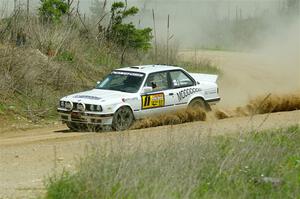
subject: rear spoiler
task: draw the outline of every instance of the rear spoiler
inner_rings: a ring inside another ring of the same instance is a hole
[[[204,81],[209,82],[216,83],[217,79],[218,79],[218,75],[203,74],[199,73],[190,73],[191,76],[197,81]]]

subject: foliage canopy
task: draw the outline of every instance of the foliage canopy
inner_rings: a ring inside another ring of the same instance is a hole
[[[129,17],[137,14],[139,10],[138,8],[134,7],[127,8],[127,5],[122,2],[116,2],[112,4],[110,12],[111,18],[108,26],[106,30],[105,34],[107,41],[115,43],[122,48],[122,53],[121,62],[123,62],[125,52],[129,49],[140,50],[146,51],[152,47],[150,42],[152,38],[151,34],[152,30],[151,28],[138,29],[132,22],[127,23],[123,22]]]
[[[45,20],[49,22],[58,22],[60,21],[62,16],[68,13],[68,12],[70,8],[70,4],[69,4],[64,0],[40,0],[41,4],[40,8],[39,9],[40,16]]]

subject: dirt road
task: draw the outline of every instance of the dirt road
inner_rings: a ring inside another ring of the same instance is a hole
[[[252,117],[231,118],[223,120],[218,120],[210,119],[206,122],[200,122],[190,123],[173,126],[168,126],[117,133],[113,132],[101,133],[74,133],[67,131],[66,127],[61,125],[54,125],[54,126],[25,131],[9,131],[5,133],[0,133],[0,198],[26,198],[33,197],[37,194],[44,191],[44,183],[45,177],[52,174],[56,171],[60,171],[64,167],[68,169],[73,169],[77,158],[81,156],[92,147],[96,145],[104,146],[109,150],[116,150],[122,145],[126,145],[129,147],[142,147],[154,149],[158,145],[168,142],[171,139],[176,139],[180,141],[184,136],[195,136],[199,135],[204,136],[238,132],[242,134],[249,131],[284,127],[295,124],[300,124],[300,111],[293,111],[263,115],[259,115]],[[245,104],[250,97],[254,97],[258,95],[273,92],[279,93],[292,92],[296,90],[300,90],[300,65],[297,61],[290,64],[283,68],[278,67],[279,62],[275,63],[259,55],[241,53],[202,51],[197,53],[197,56],[204,56],[213,59],[220,67],[223,73],[219,81],[222,99],[222,101],[219,106],[227,108],[234,107]],[[191,59],[194,54],[193,52],[184,52],[184,56]]]

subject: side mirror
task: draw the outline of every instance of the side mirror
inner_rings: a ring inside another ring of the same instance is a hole
[[[144,93],[148,93],[153,91],[153,88],[151,87],[146,86],[145,88],[144,86],[142,92]]]
[[[101,81],[97,81],[96,85],[96,89],[101,83]]]

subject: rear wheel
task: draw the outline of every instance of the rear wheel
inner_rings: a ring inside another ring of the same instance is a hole
[[[209,105],[201,98],[195,98],[197,99],[193,99],[190,103],[189,102],[188,109],[196,109],[200,108],[206,111],[210,111],[211,109]]]
[[[130,108],[125,106],[120,108],[115,112],[113,119],[112,128],[117,131],[122,131],[127,129],[132,125],[134,118],[133,114]]]

